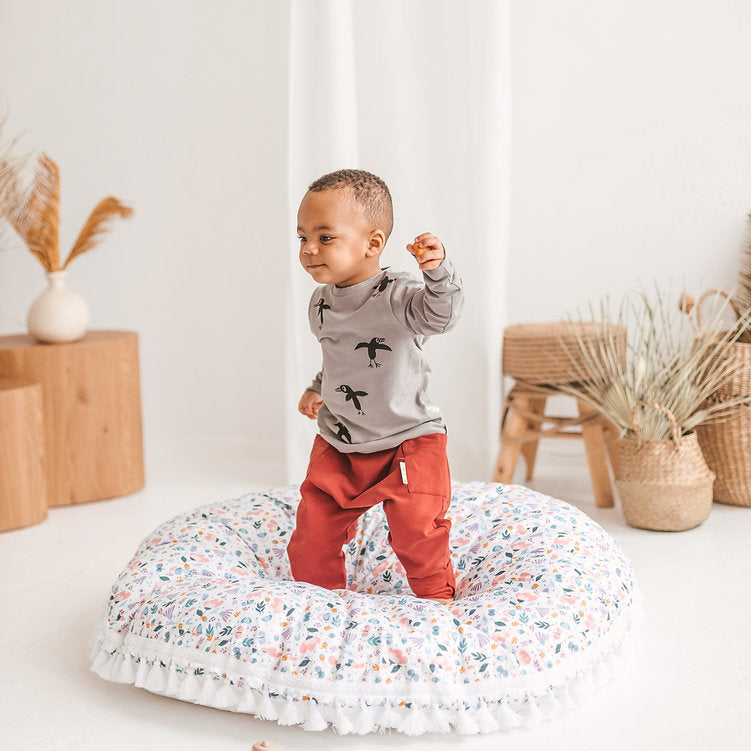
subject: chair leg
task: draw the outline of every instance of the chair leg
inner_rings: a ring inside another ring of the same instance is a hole
[[[518,458],[522,450],[523,443],[520,439],[526,432],[528,424],[528,419],[519,415],[513,408],[515,404],[524,410],[528,409],[528,399],[524,397],[516,397],[513,404],[509,405],[505,420],[501,430],[501,444],[499,452],[493,481],[506,484],[511,483]]]
[[[607,461],[607,448],[601,421],[595,420],[581,425],[582,437],[584,441],[596,505],[600,507],[614,507],[614,498]],[[579,413],[582,418],[596,414],[595,410],[583,400],[577,399]]]
[[[539,442],[539,437],[522,444],[521,452],[524,457],[526,466],[526,481],[530,481],[533,476]],[[529,410],[540,417],[536,420],[529,418],[527,426],[527,431],[538,431],[544,420],[544,413],[547,397],[529,398]]]
[[[620,473],[620,460],[618,448],[618,442],[620,439],[620,433],[616,426],[606,420],[603,424],[603,432],[614,478],[618,478]]]

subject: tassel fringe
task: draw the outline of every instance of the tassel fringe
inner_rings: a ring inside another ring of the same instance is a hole
[[[249,714],[287,726],[298,725],[309,731],[320,731],[330,726],[340,734],[362,734],[395,730],[409,735],[454,732],[467,735],[492,733],[501,730],[529,726],[557,717],[579,705],[611,679],[625,658],[633,639],[622,639],[601,659],[558,685],[517,697],[477,697],[464,701],[449,697],[409,700],[374,695],[366,700],[352,697],[317,695],[314,699],[299,689],[271,686],[251,677],[214,672],[209,665],[191,664],[186,655],[175,656],[148,654],[146,649],[128,649],[126,644],[114,649],[99,635],[92,645],[91,670],[107,680],[133,684],[154,693],[198,704]]]

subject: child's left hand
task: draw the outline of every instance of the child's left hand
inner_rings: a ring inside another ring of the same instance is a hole
[[[421,271],[431,270],[439,267],[445,257],[445,251],[443,245],[439,239],[431,233],[423,233],[415,238],[414,243],[411,243],[406,246],[408,251],[415,256]]]

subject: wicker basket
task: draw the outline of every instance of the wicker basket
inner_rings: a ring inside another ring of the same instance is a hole
[[[697,428],[697,437],[708,466],[717,475],[714,487],[714,501],[751,508],[751,405],[739,409],[738,414],[725,421],[702,425]],[[737,371],[711,398],[711,402],[720,402],[739,396],[751,394],[751,344],[738,342],[727,345],[724,351],[737,367]],[[737,317],[741,318],[741,312],[737,303],[729,293],[723,289],[713,288],[703,294],[696,305],[697,322],[703,324],[703,305],[713,294],[726,298]]]
[[[599,343],[613,337],[619,350],[624,370],[626,359],[626,329],[612,324],[592,323],[543,322],[511,325],[505,328],[503,342],[503,373],[516,379],[535,384],[578,382],[587,369],[580,353],[583,344],[596,349]]]
[[[616,480],[624,516],[628,524],[638,528],[661,531],[682,531],[696,527],[707,519],[711,511],[714,475],[705,461],[695,433],[681,437],[672,414],[666,409],[654,403],[640,403],[636,406],[652,406],[666,412],[673,426],[673,440],[643,441],[639,438],[638,426],[634,425],[635,437],[623,437],[618,444],[620,464]]]
[[[714,487],[714,499],[719,502],[740,506],[751,507],[751,406],[740,407],[737,414],[726,421],[702,425],[697,428],[697,436],[708,465],[717,477]],[[751,393],[751,343],[735,343],[727,347],[728,356],[736,360],[740,367],[733,377],[727,382],[712,397],[713,401],[723,401],[733,397]]]

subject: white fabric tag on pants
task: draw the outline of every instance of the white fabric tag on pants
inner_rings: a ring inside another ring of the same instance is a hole
[[[402,481],[404,485],[408,485],[407,473],[406,464],[404,461],[400,461],[400,466]]]

